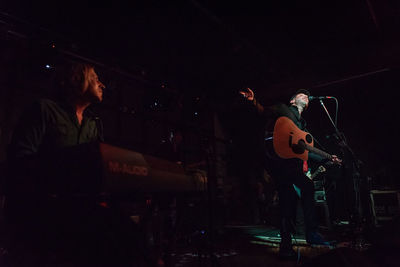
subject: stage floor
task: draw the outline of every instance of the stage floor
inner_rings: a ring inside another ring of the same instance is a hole
[[[369,229],[361,235],[356,235],[354,227],[345,224],[337,227],[333,230],[321,229],[321,231],[328,240],[333,241],[333,246],[309,246],[302,235],[297,235],[293,237],[294,250],[299,254],[296,260],[281,260],[278,256],[280,239],[279,232],[275,227],[264,225],[226,225],[216,234],[213,243],[207,242],[206,233],[201,237],[192,239],[192,243],[185,246],[177,247],[169,260],[170,266],[182,267],[191,266],[243,266],[247,267],[270,266],[358,266],[366,267],[371,266],[398,266],[400,262],[400,250],[395,250],[392,244],[390,249],[381,245],[388,236],[395,237],[389,233],[397,230],[392,229],[397,224],[377,229]],[[399,238],[394,238],[395,242],[399,242]]]
[[[294,266],[322,266],[327,267],[334,266],[347,267],[352,266],[356,267],[399,266],[400,262],[400,227],[399,220],[394,220],[378,227],[365,228],[361,235],[357,234],[357,229],[349,224],[336,225],[333,230],[321,228],[321,233],[330,241],[334,241],[332,246],[309,246],[302,235],[294,235],[293,240],[294,248],[298,255],[297,259],[289,260],[281,260],[278,256],[280,240],[278,228],[267,225],[256,225],[234,224],[225,225],[215,230],[215,234],[210,237],[207,230],[201,230],[188,234],[177,236],[175,244],[161,248],[165,265],[158,266],[171,267],[204,267],[225,266],[229,267]],[[140,261],[131,266],[147,267],[146,262]],[[61,265],[68,267],[73,265]],[[12,265],[4,265],[0,266],[14,266]]]

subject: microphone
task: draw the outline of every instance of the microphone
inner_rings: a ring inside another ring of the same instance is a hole
[[[309,101],[316,100],[328,99],[332,99],[335,97],[329,96],[310,96],[308,97]]]

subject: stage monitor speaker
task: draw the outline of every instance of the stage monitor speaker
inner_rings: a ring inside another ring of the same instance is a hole
[[[383,222],[391,220],[396,217],[400,215],[400,192],[395,190],[371,190],[370,193],[371,206],[372,212],[374,218],[375,226]]]

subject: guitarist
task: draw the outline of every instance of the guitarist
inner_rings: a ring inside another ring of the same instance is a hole
[[[294,230],[294,223],[296,212],[296,194],[293,187],[293,184],[300,188],[302,195],[301,200],[305,221],[306,243],[318,245],[326,245],[328,244],[317,231],[317,225],[315,215],[314,184],[304,173],[305,168],[307,168],[307,162],[297,158],[285,159],[280,158],[274,151],[272,144],[272,138],[267,136],[266,139],[266,169],[277,181],[280,210],[280,231],[281,241],[279,255],[282,259],[295,258],[296,254],[292,247],[291,236]],[[277,119],[283,116],[289,118],[303,132],[306,128],[306,122],[300,115],[308,108],[310,91],[304,89],[300,89],[291,97],[288,105],[282,103],[267,107],[263,107],[256,99],[254,93],[249,87],[239,92],[246,100],[250,101],[265,122],[265,130],[269,133],[273,132],[273,128]],[[309,158],[320,162],[324,159],[310,152]],[[336,156],[332,156],[331,162],[340,163],[340,160]]]

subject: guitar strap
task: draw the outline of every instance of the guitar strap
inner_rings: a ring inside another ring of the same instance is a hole
[[[283,111],[282,113],[286,113],[284,114],[283,115],[289,118],[296,124],[297,121],[299,121],[299,119],[292,109],[286,105],[282,105],[284,110]],[[303,121],[305,122],[304,119]]]
[[[295,119],[294,121],[293,118],[291,118],[294,123],[298,126],[299,129],[303,130],[305,129],[307,124],[305,120],[300,115],[296,114],[293,110],[293,108],[289,108],[290,111],[292,115]],[[297,125],[296,120],[299,124]]]
[[[305,174],[308,170],[308,165],[307,161],[303,161],[303,171]]]

